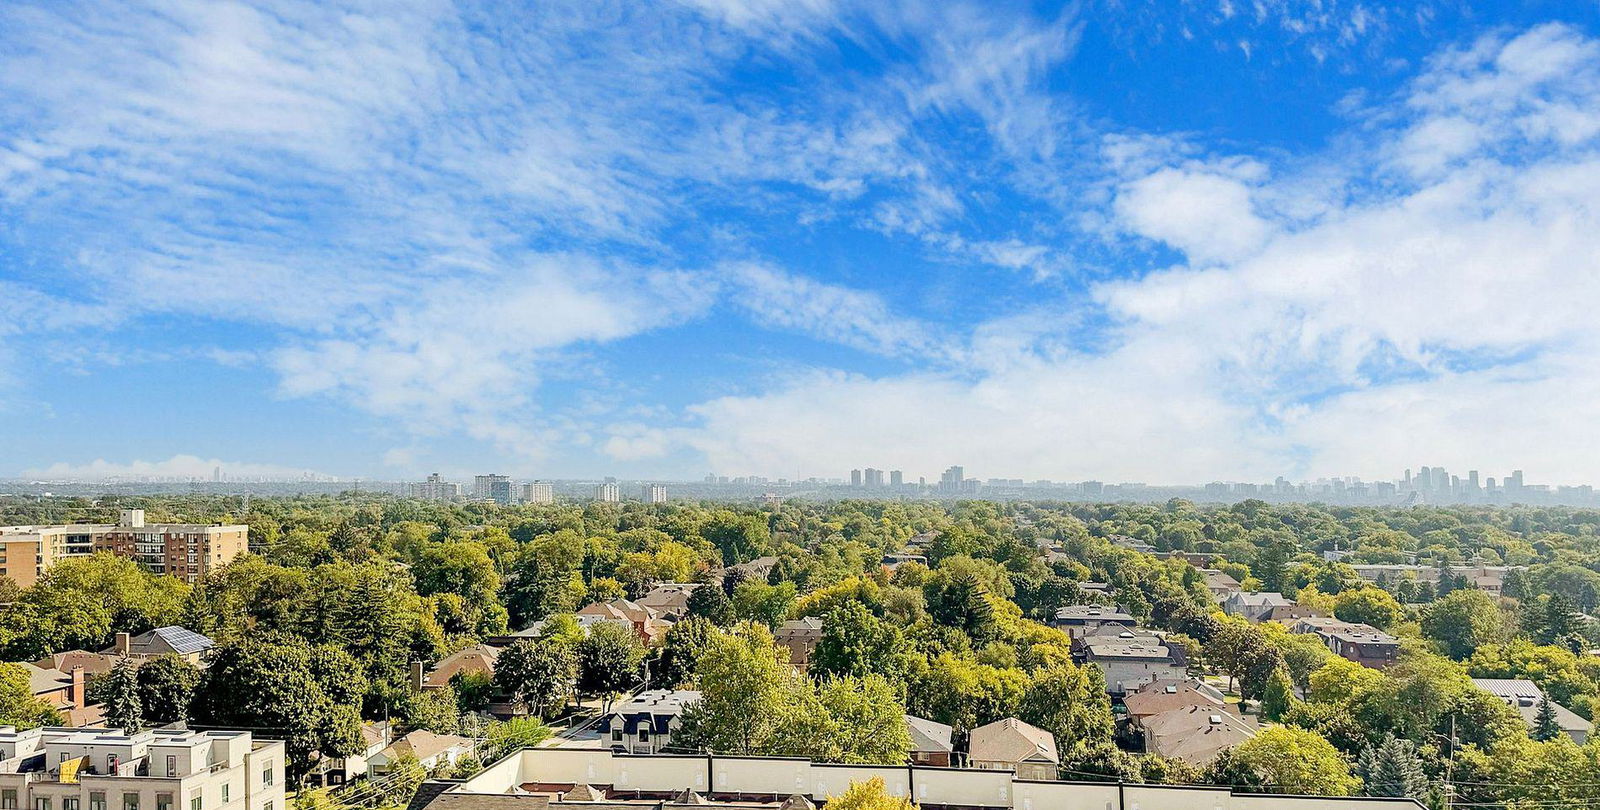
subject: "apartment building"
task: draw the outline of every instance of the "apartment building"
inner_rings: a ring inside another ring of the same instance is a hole
[[[0,573],[25,587],[34,583],[54,564],[63,560],[104,551],[131,558],[153,572],[170,574],[191,583],[248,551],[248,527],[243,525],[146,524],[144,510],[123,509],[118,524],[88,524],[9,526],[0,527]]]
[[[0,726],[0,808],[28,810],[286,810],[284,778],[285,749],[282,742],[257,740],[247,731],[152,730],[130,735],[114,729],[52,727],[23,731]]]
[[[536,504],[549,504],[554,502],[554,489],[551,483],[539,481],[523,484],[521,493],[522,499],[525,503]]]

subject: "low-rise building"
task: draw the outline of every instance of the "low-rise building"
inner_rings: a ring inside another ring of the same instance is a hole
[[[102,655],[131,658],[140,661],[167,654],[177,655],[192,664],[200,665],[214,644],[211,638],[179,626],[166,626],[135,635],[117,632],[112,646],[102,651]]]
[[[492,679],[496,662],[503,648],[479,643],[446,656],[425,672],[415,687],[424,690],[437,690],[450,688],[452,680],[457,676],[479,675]]]
[[[1017,779],[1052,780],[1058,777],[1060,761],[1053,735],[1049,732],[1026,723],[1016,718],[1007,718],[973,729],[969,734],[968,761],[973,768],[991,770],[1015,770]]]
[[[774,641],[786,649],[789,655],[789,663],[797,669],[804,670],[808,668],[810,657],[822,636],[824,625],[820,617],[803,617],[781,623],[774,632]]]
[[[388,721],[367,721],[361,725],[362,747],[358,752],[347,757],[339,758],[319,757],[307,777],[308,782],[315,786],[336,786],[368,773],[370,759],[394,743],[391,737],[392,727]]]
[[[1161,637],[1125,631],[1117,636],[1095,636],[1082,639],[1082,660],[1099,667],[1104,676],[1108,693],[1118,696],[1136,690],[1156,680],[1185,680],[1187,673],[1187,658],[1182,648],[1167,644]]]
[[[1533,681],[1525,679],[1472,679],[1475,686],[1494,695],[1519,712],[1531,729],[1536,723],[1540,705],[1547,697]],[[1592,723],[1563,706],[1552,701],[1552,706],[1557,726],[1578,745],[1584,744],[1593,727]]]
[[[32,695],[53,707],[66,724],[73,727],[95,725],[103,722],[103,711],[101,705],[89,703],[86,686],[87,673],[79,666],[67,672],[23,662],[18,664],[27,674]]]
[[[425,769],[431,771],[452,765],[473,751],[474,744],[472,740],[456,735],[441,734],[419,729],[408,734],[367,758],[368,774],[374,776],[391,773],[401,760],[412,757]]]
[[[653,644],[663,637],[673,622],[654,610],[627,599],[617,599],[609,602],[590,604],[576,612],[580,622],[586,617],[591,617],[596,620],[616,623],[630,628],[645,645]]]
[[[1059,608],[1051,624],[1063,630],[1072,638],[1080,638],[1100,634],[1105,628],[1112,628],[1113,632],[1118,629],[1136,627],[1137,619],[1132,615],[1114,608],[1098,605],[1072,605]]]
[[[1255,735],[1257,729],[1254,722],[1213,706],[1191,705],[1170,709],[1140,718],[1135,722],[1143,737],[1146,752],[1204,767],[1222,751],[1246,741]]]
[[[669,582],[656,584],[651,590],[636,601],[638,605],[655,611],[662,616],[676,621],[687,615],[689,598],[696,589],[702,587],[702,583],[675,583]]]
[[[952,739],[954,730],[951,726],[906,714],[905,720],[912,743],[909,758],[912,764],[928,766],[947,767],[952,764],[953,746]]]
[[[640,693],[627,702],[614,706],[609,714],[602,719],[598,727],[605,742],[614,750],[635,754],[651,754],[670,749],[672,736],[680,725],[681,714],[687,706],[700,700],[701,692],[693,690],[649,690]]]
[[[1205,586],[1216,602],[1222,603],[1235,594],[1243,592],[1242,584],[1233,577],[1225,572],[1215,569],[1201,569],[1204,579]]]
[[[1275,592],[1248,592],[1240,591],[1230,596],[1221,604],[1225,613],[1242,617],[1252,622],[1272,621],[1275,609],[1292,607],[1296,605],[1295,601]]]
[[[1334,654],[1372,668],[1382,669],[1394,663],[1398,657],[1400,646],[1399,639],[1367,624],[1345,622],[1334,618],[1322,617],[1301,617],[1290,624],[1291,631],[1297,633],[1309,633],[1317,635]]]
[[[132,810],[286,810],[284,788],[285,749],[282,742],[255,739],[249,731],[218,730],[202,731],[160,729],[130,734],[107,728],[41,728],[24,731],[0,726],[0,807],[33,810],[103,810],[108,807]]]

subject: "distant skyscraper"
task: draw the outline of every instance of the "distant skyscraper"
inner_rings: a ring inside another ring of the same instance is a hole
[[[864,471],[863,486],[870,488],[882,488],[884,485],[884,471],[872,468],[868,468]]]
[[[495,485],[501,483],[509,484],[510,480],[507,476],[495,474],[485,474],[474,476],[473,493],[473,498],[486,499],[494,498]],[[506,493],[509,499],[509,488]]]
[[[602,502],[620,502],[620,494],[618,486],[614,481],[607,481],[598,485],[595,490],[595,500]]]
[[[457,483],[443,481],[439,473],[431,473],[424,482],[412,485],[413,494],[419,498],[432,501],[452,500],[460,496],[460,487]]]
[[[522,488],[522,500],[527,503],[538,504],[548,504],[553,503],[554,497],[552,484],[540,481],[524,484]]]
[[[852,469],[850,475],[851,487],[862,487],[862,471],[859,469]]]
[[[889,474],[889,482],[891,487],[900,487],[904,485],[903,472],[899,470],[892,470]]]
[[[665,503],[667,500],[667,490],[665,486],[656,482],[645,487],[644,494],[644,499],[648,504]]]
[[[954,465],[944,470],[939,483],[940,492],[954,493],[962,491],[964,478],[964,468],[958,465]]]

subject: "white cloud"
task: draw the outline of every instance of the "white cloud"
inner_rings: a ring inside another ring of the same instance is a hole
[[[694,408],[703,423],[690,439],[718,469],[776,469],[792,475],[832,474],[866,462],[928,472],[959,462],[979,476],[1100,477],[1189,483],[1218,476],[1260,481],[1282,474],[1390,476],[1418,463],[1505,470],[1524,467],[1544,480],[1584,481],[1600,475],[1583,450],[1600,438],[1593,404],[1600,382],[1592,358],[1600,337],[1591,309],[1600,294],[1600,145],[1580,127],[1550,126],[1552,108],[1600,109],[1600,51],[1570,30],[1545,27],[1512,38],[1486,40],[1465,55],[1438,60],[1396,104],[1417,114],[1396,117],[1391,106],[1369,149],[1284,163],[1271,176],[1214,171],[1237,160],[1179,161],[1166,168],[1140,170],[1116,204],[1123,224],[1185,252],[1188,263],[1140,278],[1097,284],[1092,296],[1112,326],[1102,348],[1069,350],[1072,319],[1052,334],[1037,317],[977,332],[974,340],[1004,361],[945,375],[916,374],[875,379],[823,372],[797,376],[764,395],[717,398]],[[1409,184],[1393,180],[1391,160],[1458,120],[1496,135],[1461,138]],[[1257,209],[1259,199],[1296,208],[1294,220],[1269,225]]]
[[[305,478],[331,479],[328,474],[312,470],[269,464],[208,459],[192,455],[176,455],[165,460],[116,462],[99,459],[86,463],[59,462],[44,468],[27,470],[22,475],[27,478],[50,481],[102,481],[152,479],[189,479],[210,480],[219,469],[226,478],[259,478],[275,480],[299,480]]]
[[[894,314],[887,303],[876,294],[824,283],[753,262],[723,265],[721,273],[732,289],[730,300],[734,306],[747,312],[755,322],[771,328],[796,331],[831,342],[885,355],[943,355],[944,351],[928,326],[915,320]]]
[[[416,301],[394,302],[372,319],[336,331],[334,336],[282,349],[274,359],[286,396],[330,396],[377,415],[400,422],[422,435],[456,432],[495,443],[528,457],[541,456],[553,437],[530,427],[531,396],[545,367],[560,364],[562,353],[583,344],[621,339],[695,315],[711,303],[708,289],[690,274],[665,272],[643,273],[574,256],[550,256],[529,260],[524,269],[478,280],[474,286],[446,282],[421,291]]]
[[[1196,264],[1237,259],[1258,249],[1271,234],[1272,227],[1257,214],[1252,199],[1252,187],[1240,178],[1212,170],[1185,168],[1164,168],[1122,185],[1115,201],[1115,211],[1124,225],[1135,233],[1163,242],[1184,253]]]

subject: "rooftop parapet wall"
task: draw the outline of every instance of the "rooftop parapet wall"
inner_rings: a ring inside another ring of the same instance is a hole
[[[691,755],[629,755],[594,749],[537,748],[524,750],[496,763],[468,781],[447,791],[453,794],[505,794],[525,785],[590,785],[610,787],[612,800],[626,800],[631,793],[646,799],[669,796],[688,789],[719,801],[751,801],[800,794],[819,802],[844,791],[851,783],[881,777],[889,793],[932,807],[987,808],[1025,810],[1408,810],[1422,807],[1412,800],[1357,797],[1342,798],[1236,794],[1226,787],[1201,786],[1120,785],[1113,783],[1017,780],[1011,771],[899,766],[816,764],[802,759],[767,757],[711,757]]]

